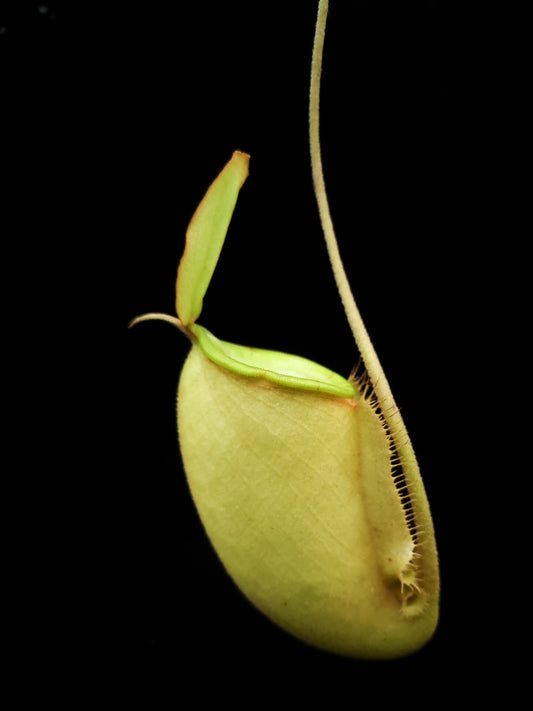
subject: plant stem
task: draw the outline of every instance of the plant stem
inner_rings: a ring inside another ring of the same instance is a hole
[[[327,12],[329,4],[328,0],[320,0],[319,4],[313,49],[310,92],[309,121],[311,159],[314,188],[329,257],[337,286],[351,330],[371,381],[374,391],[377,396],[383,413],[391,430],[391,434],[403,434],[402,441],[406,436],[406,432],[381,365],[363,322],[352,293],[341,258],[332,222],[326,191],[322,163],[319,133],[320,81]],[[397,417],[400,427],[394,427]]]
[[[430,581],[438,589],[438,561],[432,519],[414,451],[402,417],[395,403],[390,387],[369,337],[352,294],[340,255],[332,223],[325,187],[319,138],[319,109],[320,79],[328,0],[320,0],[319,5],[313,51],[310,94],[310,141],[313,182],[329,256],[336,282],[355,341],[369,377],[383,418],[391,438],[391,451],[395,452],[406,480],[410,499],[415,513],[418,556],[416,565],[419,569],[420,579]]]

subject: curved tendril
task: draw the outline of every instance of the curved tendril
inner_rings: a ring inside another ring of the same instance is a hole
[[[197,339],[194,333],[184,326],[180,319],[176,317],[167,314],[155,312],[151,312],[142,315],[135,318],[128,324],[128,328],[131,328],[141,322],[152,320],[161,320],[169,323],[177,328],[192,341],[196,341]]]
[[[320,85],[324,40],[329,0],[320,0],[319,4],[313,48],[309,106],[309,134],[313,183],[321,221],[330,261],[337,286],[349,324],[375,393],[382,407],[393,414],[386,419],[393,435],[405,434],[405,428],[377,355],[369,337],[353,296],[340,254],[333,226],[325,185],[321,154],[319,125]]]

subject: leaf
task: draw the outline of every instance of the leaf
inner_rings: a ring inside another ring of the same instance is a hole
[[[204,298],[218,260],[235,206],[239,191],[248,176],[249,155],[236,151],[230,160],[212,184],[193,215],[186,234],[186,246],[179,265],[176,286],[176,310],[180,320],[185,327],[191,326],[201,313]]]
[[[210,360],[232,372],[252,378],[263,378],[276,384],[297,389],[316,391],[341,397],[353,398],[355,394],[354,384],[343,377],[319,364],[302,357],[276,351],[254,348],[221,341],[201,325],[195,324],[191,329],[197,337],[200,348]]]

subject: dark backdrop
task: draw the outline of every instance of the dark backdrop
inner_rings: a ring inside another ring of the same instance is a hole
[[[215,689],[222,699],[247,698],[250,709],[269,690],[305,702],[341,690],[351,705],[369,696],[418,706],[421,679],[440,693],[467,679],[470,694],[477,691],[470,660],[488,649],[478,581],[488,575],[475,551],[486,534],[472,527],[469,481],[480,474],[478,430],[473,433],[468,384],[478,377],[464,339],[486,338],[477,318],[483,293],[474,278],[485,246],[477,224],[498,222],[498,210],[480,189],[492,167],[483,147],[486,138],[482,111],[493,76],[475,24],[460,3],[435,2],[332,2],[325,46],[322,106],[322,138],[326,180],[341,250],[357,301],[412,437],[433,511],[442,566],[442,615],[436,636],[421,652],[405,660],[375,664],[340,659],[305,647],[271,625],[245,601],[224,572],[205,537],[188,494],[180,460],[174,418],[176,384],[188,345],[176,330],[158,322],[127,330],[129,319],[145,311],[173,311],[175,274],[188,222],[203,192],[236,148],[251,153],[250,177],[243,189],[218,268],[205,301],[202,322],[222,338],[302,354],[347,375],[358,359],[330,272],[312,190],[307,138],[307,99],[316,3],[189,2],[15,3],[2,20],[0,38],[6,71],[4,143],[11,158],[6,208],[14,208],[11,228],[18,303],[33,314],[31,381],[39,395],[39,427],[50,427],[43,446],[48,475],[31,480],[28,517],[39,532],[28,534],[30,587],[25,589],[25,606],[46,622],[43,631],[25,638],[30,651],[38,637],[37,656],[59,660],[48,682],[84,672],[76,688],[81,695],[110,679],[117,695],[148,693],[147,708],[163,708],[160,694],[173,702],[192,690],[198,702]]]

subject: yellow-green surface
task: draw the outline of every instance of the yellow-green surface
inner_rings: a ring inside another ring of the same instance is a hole
[[[178,420],[181,450],[192,495],[207,532],[226,569],[247,597],[275,622],[303,640],[332,652],[368,658],[394,657],[416,650],[431,636],[437,620],[438,584],[433,567],[415,563],[413,542],[390,470],[390,451],[383,427],[368,401],[340,398],[278,386],[268,381],[237,375],[209,361],[197,346],[192,347],[179,381]]]

